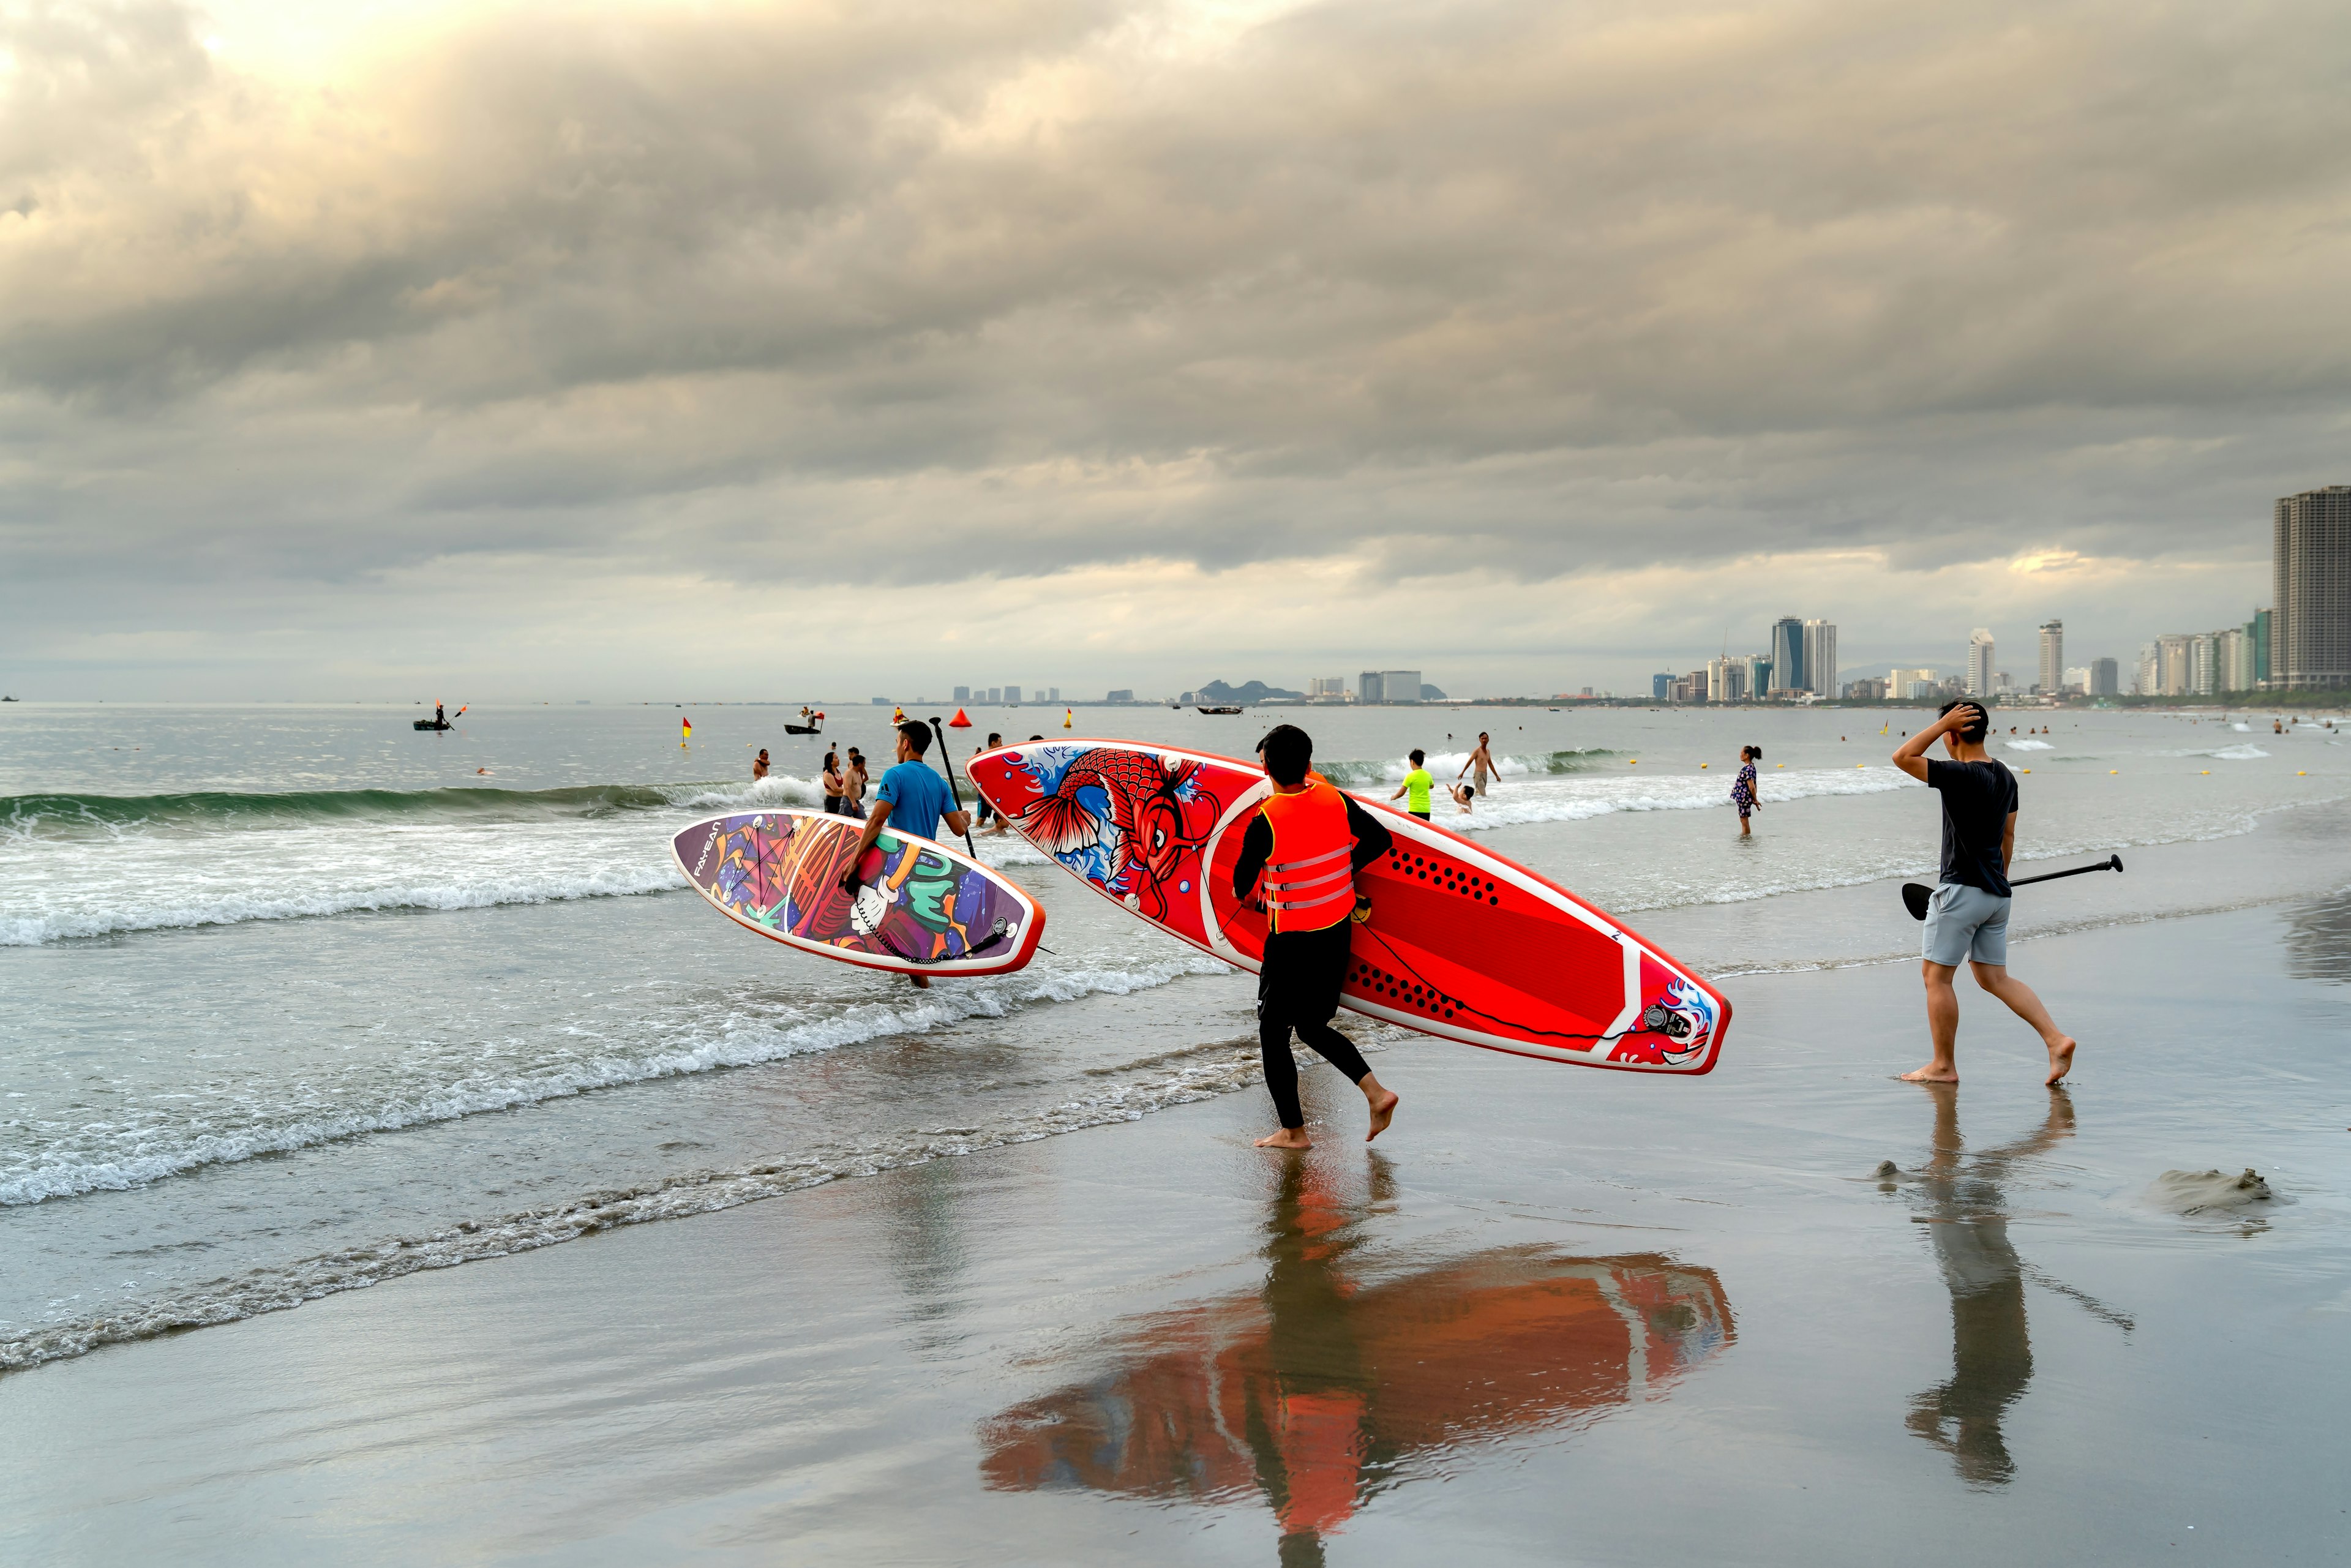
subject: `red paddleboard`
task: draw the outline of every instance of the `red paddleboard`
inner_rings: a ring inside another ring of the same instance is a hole
[[[1360,800],[1395,837],[1390,854],[1364,869],[1356,885],[1374,901],[1370,922],[1355,927],[1343,1005],[1362,1014],[1485,1048],[1587,1066],[1698,1075],[1714,1067],[1732,1012],[1729,1000],[1676,960],[1596,907],[1485,847],[1379,803]],[[972,758],[966,769],[980,792],[1029,840],[1100,893],[1179,938],[1252,972],[1259,967],[1266,930],[1263,915],[1235,901],[1230,880],[1249,822],[1270,786],[1259,768],[1232,758],[1124,741],[1066,740],[998,748]]]
[[[764,936],[812,954],[869,967],[930,976],[979,977],[1018,970],[1029,963],[1041,939],[1045,915],[1028,893],[996,870],[933,841],[884,829],[860,865],[862,885],[854,896],[839,886],[866,824],[856,819],[794,808],[705,819],[674,835],[673,852],[692,885],[720,913]]]

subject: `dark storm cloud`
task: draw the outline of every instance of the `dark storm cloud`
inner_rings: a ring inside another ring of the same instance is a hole
[[[2136,5],[1323,5],[1220,36],[1177,6],[1037,5],[514,14],[379,39],[323,85],[245,70],[177,6],[37,7],[13,19],[0,138],[0,523],[17,559],[55,581],[90,569],[344,582],[466,554],[562,556],[624,572],[684,552],[735,580],[945,580],[1163,559],[1217,568],[1344,552],[1386,578],[1486,567],[1524,576],[1865,549],[1918,570],[2049,543],[2132,559],[2213,556],[2219,519],[2251,515],[2340,445],[2351,346],[2338,329],[2351,263],[2346,13],[2318,3],[2152,12]],[[902,529],[927,548],[881,554],[872,539]]]

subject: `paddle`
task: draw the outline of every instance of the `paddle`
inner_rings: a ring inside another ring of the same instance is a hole
[[[2093,873],[2110,871],[2120,873],[2125,869],[2118,854],[2112,854],[2106,862],[2019,879],[2011,879],[2012,887]],[[1914,919],[1923,921],[1927,914],[1933,890],[1922,884],[1912,883],[1903,885],[1901,892],[1905,905]]]
[[[961,812],[964,809],[950,751],[946,741],[941,719],[935,715],[929,721],[941,751],[943,763],[948,779],[957,811]],[[967,828],[965,832],[967,849],[976,861],[977,857],[976,846]]]

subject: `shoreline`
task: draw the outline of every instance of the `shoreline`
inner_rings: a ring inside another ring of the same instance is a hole
[[[1957,1562],[2001,1546],[2127,1555],[2161,1547],[2184,1500],[2213,1545],[2294,1558],[2346,1540],[2323,1479],[2342,1364],[2325,1355],[2351,1244],[2338,1116],[2278,1116],[2267,1085],[2283,1071],[2305,1107],[2351,1082],[2337,1052],[2351,956],[2296,935],[2308,913],[2261,909],[2053,937],[2019,967],[2085,1043],[2061,1129],[2032,1069],[2039,1043],[1985,997],[1962,988],[1960,1123],[1996,1140],[2046,1124],[2061,1141],[2039,1155],[1991,1141],[1953,1201],[1992,1251],[1941,1252],[1933,1201],[1938,1092],[1891,1082],[1925,1046],[1914,977],[1883,967],[1749,978],[1726,1071],[1669,1085],[1405,1039],[1382,1056],[1406,1103],[1396,1130],[1366,1151],[1356,1102],[1332,1072],[1306,1071],[1317,1150],[1293,1160],[1247,1146],[1267,1116],[1253,1089],[1122,1124],[918,1164],[665,1225],[641,1225],[0,1376],[0,1435],[17,1496],[0,1539],[32,1558],[58,1548],[225,1561],[256,1549],[376,1558],[492,1554],[620,1562],[693,1549],[725,1561],[796,1551],[904,1560],[1270,1557],[1285,1532],[1404,1560],[1468,1542],[1506,1560],[1555,1560],[1557,1509],[1570,1509],[1585,1562],[1645,1561],[1661,1488],[1682,1498],[1677,1533],[1761,1562],[1877,1561],[1938,1521]],[[2257,1166],[2280,1197],[2258,1216],[2179,1217],[2140,1196],[2165,1168]],[[1332,1393],[1293,1409],[1367,1435],[1373,1450],[1254,1441],[1230,1416],[1308,1366]],[[1448,1312],[1533,1312],[1574,1355],[1552,1364],[1497,1327],[1478,1334],[1509,1354],[1436,1353]],[[2202,1037],[2229,1038],[2247,994],[2263,996],[2273,1063],[2213,1078]],[[1920,1428],[1917,1390],[1955,1376],[1997,1438]],[[1984,1260],[2022,1293],[1992,1320],[1962,1313]],[[1655,1291],[1665,1338],[1624,1347],[1606,1326]],[[1325,1500],[1303,1513],[1267,1490],[1270,1463]],[[1487,1385],[1528,1374],[1563,1391],[1495,1404]],[[1154,1414],[1133,1438],[1093,1423],[1111,1407]],[[1175,1421],[1169,1465],[1134,1442]],[[1393,1357],[1416,1345],[1439,1372],[1418,1377]],[[1194,1461],[1228,1479],[1191,1494]]]

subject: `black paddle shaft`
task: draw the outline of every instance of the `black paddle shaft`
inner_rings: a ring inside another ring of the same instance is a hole
[[[929,721],[938,742],[946,772],[950,783],[951,790],[958,812],[963,811],[964,807],[951,756],[945,736],[941,719],[935,715]],[[967,849],[976,861],[977,857],[976,845],[967,828],[965,832]]]
[[[2121,873],[2125,867],[2118,854],[2110,854],[2108,861],[2011,881],[2011,888],[2043,882],[2094,873],[2110,871]],[[1921,883],[1905,883],[1901,891],[1906,906],[1914,919],[1924,920],[1933,891]]]

